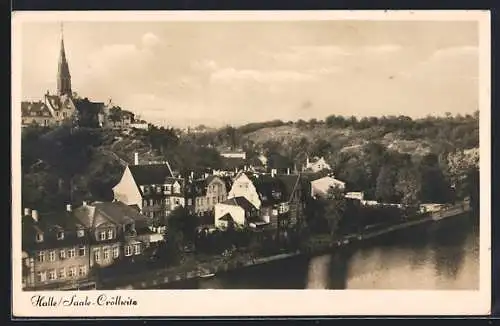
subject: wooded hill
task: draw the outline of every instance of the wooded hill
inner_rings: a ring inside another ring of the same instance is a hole
[[[195,133],[153,126],[147,131],[141,130],[123,131],[85,128],[73,129],[69,125],[54,128],[28,127],[22,131],[23,206],[42,210],[64,209],[64,203],[78,203],[82,200],[111,200],[113,186],[118,182],[126,163],[132,163],[134,152],[139,152],[142,161],[169,161],[173,168],[183,174],[193,170],[224,167],[224,160],[219,156],[218,148],[240,148],[246,151],[250,161],[261,153],[267,156],[270,168],[300,167],[307,156],[323,156],[332,167],[337,177],[347,182],[349,189],[366,191],[368,196],[394,200],[412,197],[408,193],[413,179],[418,180],[416,192],[438,193],[453,186],[472,169],[478,167],[479,129],[478,111],[471,115],[461,116],[431,117],[415,120],[403,116],[359,119],[331,116],[322,121],[317,120],[288,122],[278,120],[235,127],[228,126],[214,131]],[[430,179],[437,189],[423,191],[420,186],[427,185]],[[421,200],[440,199],[424,194]]]

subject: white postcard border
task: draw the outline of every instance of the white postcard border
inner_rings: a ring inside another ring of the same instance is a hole
[[[490,107],[490,64],[490,16],[488,11],[293,11],[215,12],[211,11],[167,12],[74,12],[14,12],[12,17],[12,159],[12,249],[13,255],[12,312],[14,317],[104,317],[127,316],[245,316],[368,315],[464,315],[489,313],[491,296],[491,202]],[[20,80],[22,50],[20,41],[23,21],[142,21],[146,20],[171,21],[306,20],[333,20],[432,20],[447,21],[470,20],[479,22],[480,38],[480,100],[480,209],[481,213],[480,228],[480,286],[478,291],[451,291],[307,290],[140,290],[60,292],[23,292],[21,288],[21,227],[19,217],[22,213],[21,201],[20,136],[21,131],[20,110],[21,95]],[[58,300],[76,295],[80,298],[87,296],[94,299],[101,295],[110,297],[119,295],[124,299],[131,298],[137,302],[137,306],[33,307],[31,299],[35,295],[53,296]]]

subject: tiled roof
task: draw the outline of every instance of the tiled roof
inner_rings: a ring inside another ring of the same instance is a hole
[[[77,230],[85,227],[74,214],[64,211],[62,212],[40,213],[37,222],[30,216],[22,216],[22,238],[23,248],[28,250],[33,249],[46,249],[66,246],[84,242],[88,238],[77,238],[76,233]],[[35,240],[38,233],[43,234],[43,241],[37,244]],[[57,240],[57,231],[64,231],[64,238],[61,240]]]
[[[123,225],[128,223],[132,223],[147,224],[148,218],[140,213],[136,210],[122,202],[118,201],[113,202],[105,202],[95,203],[92,205],[96,208],[96,213],[100,213],[102,214],[116,224]]]
[[[73,100],[75,107],[78,111],[84,111],[84,110],[92,112],[102,112],[104,108],[105,107],[104,102],[93,102],[87,99],[76,99],[74,100]]]
[[[45,103],[38,101],[40,102],[22,102],[21,104],[21,108],[22,116],[25,117],[31,117],[35,116],[40,117],[51,117],[52,115],[49,108],[45,104]]]
[[[245,211],[251,211],[256,210],[256,207],[251,203],[244,197],[240,196],[241,197],[236,197],[230,198],[222,202],[222,204],[223,204],[242,207]]]
[[[289,201],[291,196],[299,184],[300,176],[298,175],[278,175],[274,177],[267,175],[261,175],[257,177],[253,176],[252,175],[251,179],[254,184],[262,202],[263,206],[276,204],[285,201]]]
[[[207,191],[207,187],[211,184],[211,182],[215,180],[219,180],[225,184],[227,192],[230,188],[227,187],[227,184],[225,180],[221,177],[211,175],[204,179],[194,180],[191,186],[191,190],[193,195],[198,196],[205,196]]]
[[[153,164],[149,165],[130,165],[129,168],[137,185],[165,184],[164,183],[167,178],[172,178],[173,176],[169,168],[166,164]]]

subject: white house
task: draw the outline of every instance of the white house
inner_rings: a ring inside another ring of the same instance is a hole
[[[244,197],[234,197],[227,200],[221,203],[215,204],[215,223],[216,227],[222,228],[226,228],[231,221],[237,225],[242,226],[246,224],[247,219],[252,218],[258,215],[258,209]]]
[[[325,170],[331,170],[331,166],[327,163],[323,157],[319,158],[317,157],[313,158],[312,162],[307,156],[306,163],[304,169],[306,171],[319,172]]]
[[[348,192],[345,194],[345,198],[347,198],[357,200],[363,201],[364,199],[364,193],[362,192]]]
[[[321,178],[311,181],[311,196],[314,197],[319,197],[327,195],[329,189],[333,187],[333,188],[341,190],[345,190],[345,183],[331,176],[326,176],[322,178]]]
[[[259,195],[255,186],[252,181],[247,174],[243,172],[239,172],[235,177],[233,181],[233,184],[227,198],[243,197],[247,199],[250,203],[258,209],[262,208],[261,207],[261,201]]]

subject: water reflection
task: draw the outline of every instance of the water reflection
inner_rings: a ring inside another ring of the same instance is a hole
[[[258,289],[476,289],[479,284],[479,257],[478,227],[475,219],[465,216],[398,231],[379,238],[356,244],[330,254],[313,257],[298,257],[227,273],[217,274],[214,278],[188,281],[169,285],[168,288]]]

